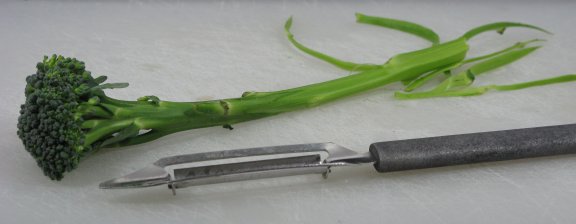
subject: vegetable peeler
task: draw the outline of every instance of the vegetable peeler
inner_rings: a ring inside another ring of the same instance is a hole
[[[326,178],[332,167],[372,163],[378,172],[387,172],[429,168],[485,162],[499,161],[576,153],[576,124],[563,125],[475,133],[372,143],[369,147],[369,151],[365,153],[358,153],[334,143],[318,143],[251,148],[181,155],[162,158],[151,165],[127,175],[101,183],[99,188],[106,189],[137,188],[167,185],[175,194],[175,189],[198,185],[305,174],[321,174]]]

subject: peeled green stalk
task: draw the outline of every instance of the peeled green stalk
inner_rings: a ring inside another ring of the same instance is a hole
[[[449,42],[425,49],[398,55],[392,58],[378,69],[358,73],[330,81],[289,89],[272,92],[246,92],[243,97],[210,101],[196,102],[178,102],[160,101],[156,103],[151,103],[139,101],[121,101],[102,96],[100,105],[113,113],[113,120],[130,121],[119,125],[115,122],[98,125],[87,136],[86,144],[90,144],[103,137],[115,132],[121,132],[115,137],[122,139],[108,140],[109,146],[124,146],[142,143],[179,131],[213,126],[233,125],[237,123],[319,105],[348,96],[422,74],[428,71],[462,60],[468,50],[463,38],[455,41]],[[140,130],[151,130],[144,134],[135,136],[134,125]]]

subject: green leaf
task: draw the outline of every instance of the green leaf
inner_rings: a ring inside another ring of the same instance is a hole
[[[500,91],[506,91],[517,90],[531,87],[547,85],[566,82],[576,81],[576,74],[567,74],[569,75],[564,75],[555,77],[527,82],[520,83],[507,85],[497,85],[489,86],[488,88]]]
[[[466,38],[468,40],[475,36],[488,31],[492,31],[495,30],[501,34],[503,33],[506,28],[511,27],[520,27],[532,29],[540,31],[548,34],[552,34],[552,33],[542,28],[533,25],[521,23],[509,22],[495,22],[497,23],[492,23],[480,26],[473,29],[465,33],[462,37]]]
[[[512,51],[500,54],[484,61],[482,61],[470,67],[468,70],[475,75],[479,75],[481,74],[495,69],[506,65],[518,60],[540,48],[541,47],[535,46],[537,47],[531,47]]]
[[[84,129],[90,129],[96,127],[100,121],[101,120],[87,120],[85,121],[81,124],[81,127]]]
[[[133,124],[132,124],[118,132],[116,135],[110,138],[105,140],[101,145],[101,147],[103,147],[120,142],[129,138],[136,137],[139,133],[140,129],[137,125]]]
[[[100,84],[107,80],[107,76],[100,76],[94,79],[94,81],[98,84]]]
[[[106,118],[110,118],[114,115],[113,114],[99,106],[97,106],[93,105],[88,102],[79,105],[76,110],[77,114],[81,117],[89,117]]]
[[[422,85],[433,77],[443,72],[459,66],[459,64],[439,70],[421,77],[407,86],[405,92],[396,92],[395,97],[399,99],[412,99],[445,96],[457,96],[482,94],[485,90],[469,88],[465,88],[472,84],[478,75],[482,74],[495,69],[511,63],[529,54],[540,47],[531,47],[499,54],[488,59],[475,64],[465,71],[461,72],[446,79],[432,90],[415,93],[407,93]]]
[[[521,51],[514,53],[508,53],[516,50],[525,48],[528,44],[536,42],[545,41],[541,39],[534,39],[529,41],[519,42],[509,47],[499,51],[465,60],[463,62],[459,63],[443,68],[437,70],[423,75],[411,80],[403,81],[406,88],[403,90],[406,92],[410,92],[422,86],[440,74],[448,72],[461,66],[465,64],[471,63],[488,59],[493,58],[491,61],[482,62],[472,67],[472,71],[466,71],[474,73],[472,75],[477,75],[487,71],[487,67],[491,66],[495,69],[494,65],[501,64],[498,66],[502,66],[508,63],[510,63],[530,53],[539,47],[535,47],[528,50]],[[495,58],[497,56],[501,57]]]
[[[137,101],[142,101],[149,102],[155,105],[158,105],[160,103],[160,99],[156,96],[150,95],[148,96],[144,96],[137,99]]]
[[[331,64],[339,68],[350,71],[362,71],[375,69],[380,68],[380,65],[370,64],[363,64],[345,61],[333,57],[309,48],[296,41],[293,35],[290,30],[292,25],[292,16],[286,21],[285,26],[285,32],[289,41],[297,48],[305,53],[318,59],[322,60]]]
[[[560,76],[550,78],[532,81],[513,84],[505,85],[491,85],[476,87],[472,87],[454,90],[444,91],[434,91],[413,93],[409,93],[395,92],[395,98],[404,100],[411,99],[419,99],[437,97],[446,97],[465,96],[469,96],[480,95],[485,93],[490,90],[505,91],[509,91],[523,89],[532,87],[548,85],[567,82],[576,81],[576,74],[570,74],[566,75]]]
[[[127,83],[105,83],[107,84],[103,84],[96,86],[92,87],[91,89],[92,91],[95,90],[109,89],[120,88],[125,88],[129,86],[129,84]]]
[[[439,36],[431,29],[422,25],[402,20],[380,17],[370,16],[359,13],[356,13],[356,22],[384,27],[396,30],[415,35],[429,41],[434,44],[439,44]]]
[[[432,72],[428,73],[417,78],[408,83],[404,91],[409,92],[410,92],[422,86],[427,83],[435,77],[436,77],[440,74],[444,74],[449,71],[460,66],[461,64],[462,63],[458,63],[453,65],[442,68]]]
[[[464,64],[470,63],[482,60],[499,55],[505,53],[518,49],[520,49],[524,48],[529,44],[531,43],[544,41],[546,40],[540,39],[532,39],[532,40],[521,42],[519,42],[509,47],[499,51],[480,56],[464,60],[463,63]]]
[[[97,96],[93,96],[95,97],[91,97],[88,101],[87,103],[90,105],[98,105],[100,102],[100,98]]]
[[[420,99],[440,97],[444,97],[467,96],[471,96],[478,95],[482,94],[488,90],[484,88],[480,88],[476,87],[477,88],[468,88],[456,90],[446,91],[433,91],[423,92],[411,93],[395,92],[394,97],[399,100]]]
[[[531,47],[504,53],[497,55],[473,65],[465,71],[449,77],[445,80],[437,87],[432,91],[445,91],[450,90],[456,88],[465,87],[471,85],[477,76],[487,72],[501,67],[509,64],[520,59],[538,49],[540,47]]]

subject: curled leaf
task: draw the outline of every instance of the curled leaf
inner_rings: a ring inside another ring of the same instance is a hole
[[[365,64],[357,63],[341,60],[336,58],[317,51],[307,47],[295,40],[294,36],[290,31],[292,24],[292,16],[286,21],[285,26],[285,32],[288,39],[294,46],[303,52],[318,59],[322,60],[339,68],[350,71],[362,71],[375,69],[380,67],[379,65],[371,64]]]
[[[466,38],[468,40],[475,36],[485,32],[496,30],[498,33],[502,34],[505,30],[506,28],[511,27],[520,27],[532,29],[540,31],[548,34],[552,34],[552,33],[542,28],[533,25],[521,23],[511,22],[495,22],[497,23],[492,23],[480,26],[472,29],[465,33],[462,37]]]
[[[422,25],[402,20],[381,17],[371,16],[365,15],[360,13],[356,13],[356,22],[361,23],[374,25],[388,28],[396,30],[415,35],[429,41],[434,44],[439,44],[439,36],[431,29]]]

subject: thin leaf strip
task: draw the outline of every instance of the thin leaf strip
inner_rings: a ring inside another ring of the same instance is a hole
[[[470,67],[468,70],[476,76],[498,68],[509,64],[522,58],[540,48],[541,47],[531,47],[509,52],[504,53],[493,57],[484,61],[482,61]]]
[[[546,40],[540,39],[535,39],[531,40],[522,42],[519,42],[509,47],[499,51],[480,56],[472,58],[467,59],[462,62],[464,64],[470,63],[482,60],[496,56],[505,53],[509,52],[513,50],[525,48],[528,44],[536,42],[544,41]]]
[[[485,93],[490,90],[505,91],[509,91],[523,89],[532,87],[548,85],[560,83],[576,81],[576,74],[571,74],[567,75],[559,76],[551,78],[532,81],[520,83],[505,85],[492,85],[476,87],[473,87],[455,90],[436,92],[433,91],[427,92],[409,93],[395,92],[395,98],[403,100],[414,99],[420,99],[438,97],[454,97],[469,96],[480,95]]]
[[[427,83],[431,80],[436,77],[440,74],[444,74],[444,73],[460,66],[461,64],[459,63],[454,65],[443,68],[427,74],[421,76],[413,80],[409,83],[408,84],[404,90],[404,91],[409,92],[410,92],[422,86]]]
[[[374,25],[388,28],[411,34],[422,38],[429,41],[434,44],[438,44],[440,40],[438,35],[431,29],[422,25],[406,21],[393,19],[389,18],[370,16],[359,13],[356,13],[356,22],[366,24]]]
[[[507,91],[516,90],[533,87],[553,84],[567,82],[576,81],[576,74],[569,74],[567,75],[559,76],[546,79],[537,80],[533,81],[514,84],[506,85],[498,85],[490,86],[490,89],[492,89],[500,91]]]
[[[495,30],[499,32],[498,33],[502,34],[506,28],[511,27],[520,27],[537,30],[548,34],[552,34],[552,33],[542,28],[533,25],[521,23],[511,22],[495,22],[497,23],[492,23],[480,26],[470,30],[463,35],[462,37],[466,38],[468,40],[482,33]]]
[[[303,52],[318,59],[322,60],[335,66],[342,69],[350,71],[363,71],[376,69],[381,67],[380,65],[372,64],[362,64],[341,60],[325,54],[309,48],[296,41],[293,35],[290,30],[292,25],[292,16],[285,22],[285,29],[286,35],[289,41],[297,48]]]

